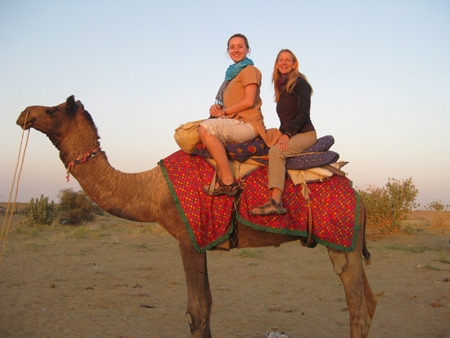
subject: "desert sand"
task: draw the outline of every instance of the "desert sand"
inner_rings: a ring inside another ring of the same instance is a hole
[[[40,228],[28,228],[23,224],[24,216],[14,215],[0,267],[0,337],[191,337],[185,314],[187,297],[184,273],[176,241],[156,224],[130,222],[106,214],[97,217],[96,221],[81,227],[55,226]],[[211,325],[214,338],[262,338],[271,331],[285,331],[291,338],[304,337],[349,337],[349,317],[343,288],[339,278],[333,271],[326,249],[320,245],[313,249],[303,248],[298,241],[278,247],[207,252],[213,301]],[[413,234],[401,232],[389,235],[367,235],[368,245],[372,255],[372,264],[365,269],[378,302],[369,337],[450,337],[450,281],[450,230],[432,229],[421,220],[409,220]]]

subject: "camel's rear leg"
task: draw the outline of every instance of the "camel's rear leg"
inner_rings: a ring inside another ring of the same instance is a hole
[[[210,323],[210,319],[212,303],[212,299],[208,276],[206,254],[199,254],[194,248],[190,239],[186,236],[187,238],[179,241],[179,245],[181,253],[186,277],[188,296],[187,312],[186,313],[191,332],[193,338],[211,338]]]
[[[335,272],[339,275],[344,286],[350,317],[351,338],[362,337],[367,337],[377,303],[376,299],[368,282],[364,269],[362,256],[364,244],[365,226],[365,219],[364,208],[361,204],[360,217],[360,228],[358,232],[358,239],[354,252],[347,253],[331,249],[328,249],[329,254],[332,261]]]

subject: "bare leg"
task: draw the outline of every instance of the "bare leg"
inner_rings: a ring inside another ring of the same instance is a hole
[[[217,137],[213,135],[208,135],[208,134],[203,126],[199,126],[199,132],[202,142],[208,150],[216,162],[220,172],[223,183],[227,185],[234,183],[234,178],[229,164],[226,151],[224,146],[221,140]]]
[[[179,244],[186,277],[188,296],[187,310],[186,314],[189,324],[191,332],[193,338],[211,338],[210,324],[210,320],[212,301],[208,276],[207,267],[206,253],[200,255],[194,248],[190,239],[186,236],[185,240],[180,240]]]
[[[273,188],[271,191],[271,198],[278,204],[280,204],[282,200],[282,191],[278,188]]]

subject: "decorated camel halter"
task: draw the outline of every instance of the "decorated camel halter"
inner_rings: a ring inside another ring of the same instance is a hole
[[[85,154],[81,156],[80,156],[70,163],[67,168],[67,174],[66,179],[67,177],[67,182],[69,182],[70,172],[73,166],[74,166],[77,164],[83,163],[87,161],[89,159],[95,157],[97,153],[101,151],[101,150],[100,146],[96,148]]]

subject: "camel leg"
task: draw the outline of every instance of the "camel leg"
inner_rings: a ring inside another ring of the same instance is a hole
[[[189,324],[191,332],[193,338],[211,338],[210,323],[210,319],[212,303],[212,297],[208,278],[206,254],[199,254],[194,248],[190,239],[188,238],[179,242],[180,249],[186,277],[188,296],[187,310],[186,314]]]
[[[334,270],[339,276],[344,286],[347,303],[350,315],[350,329],[352,338],[367,337],[377,303],[376,299],[368,282],[363,265],[362,255],[364,232],[364,224],[358,232],[358,239],[356,247],[353,252],[347,253],[327,248],[330,258],[333,264]]]

